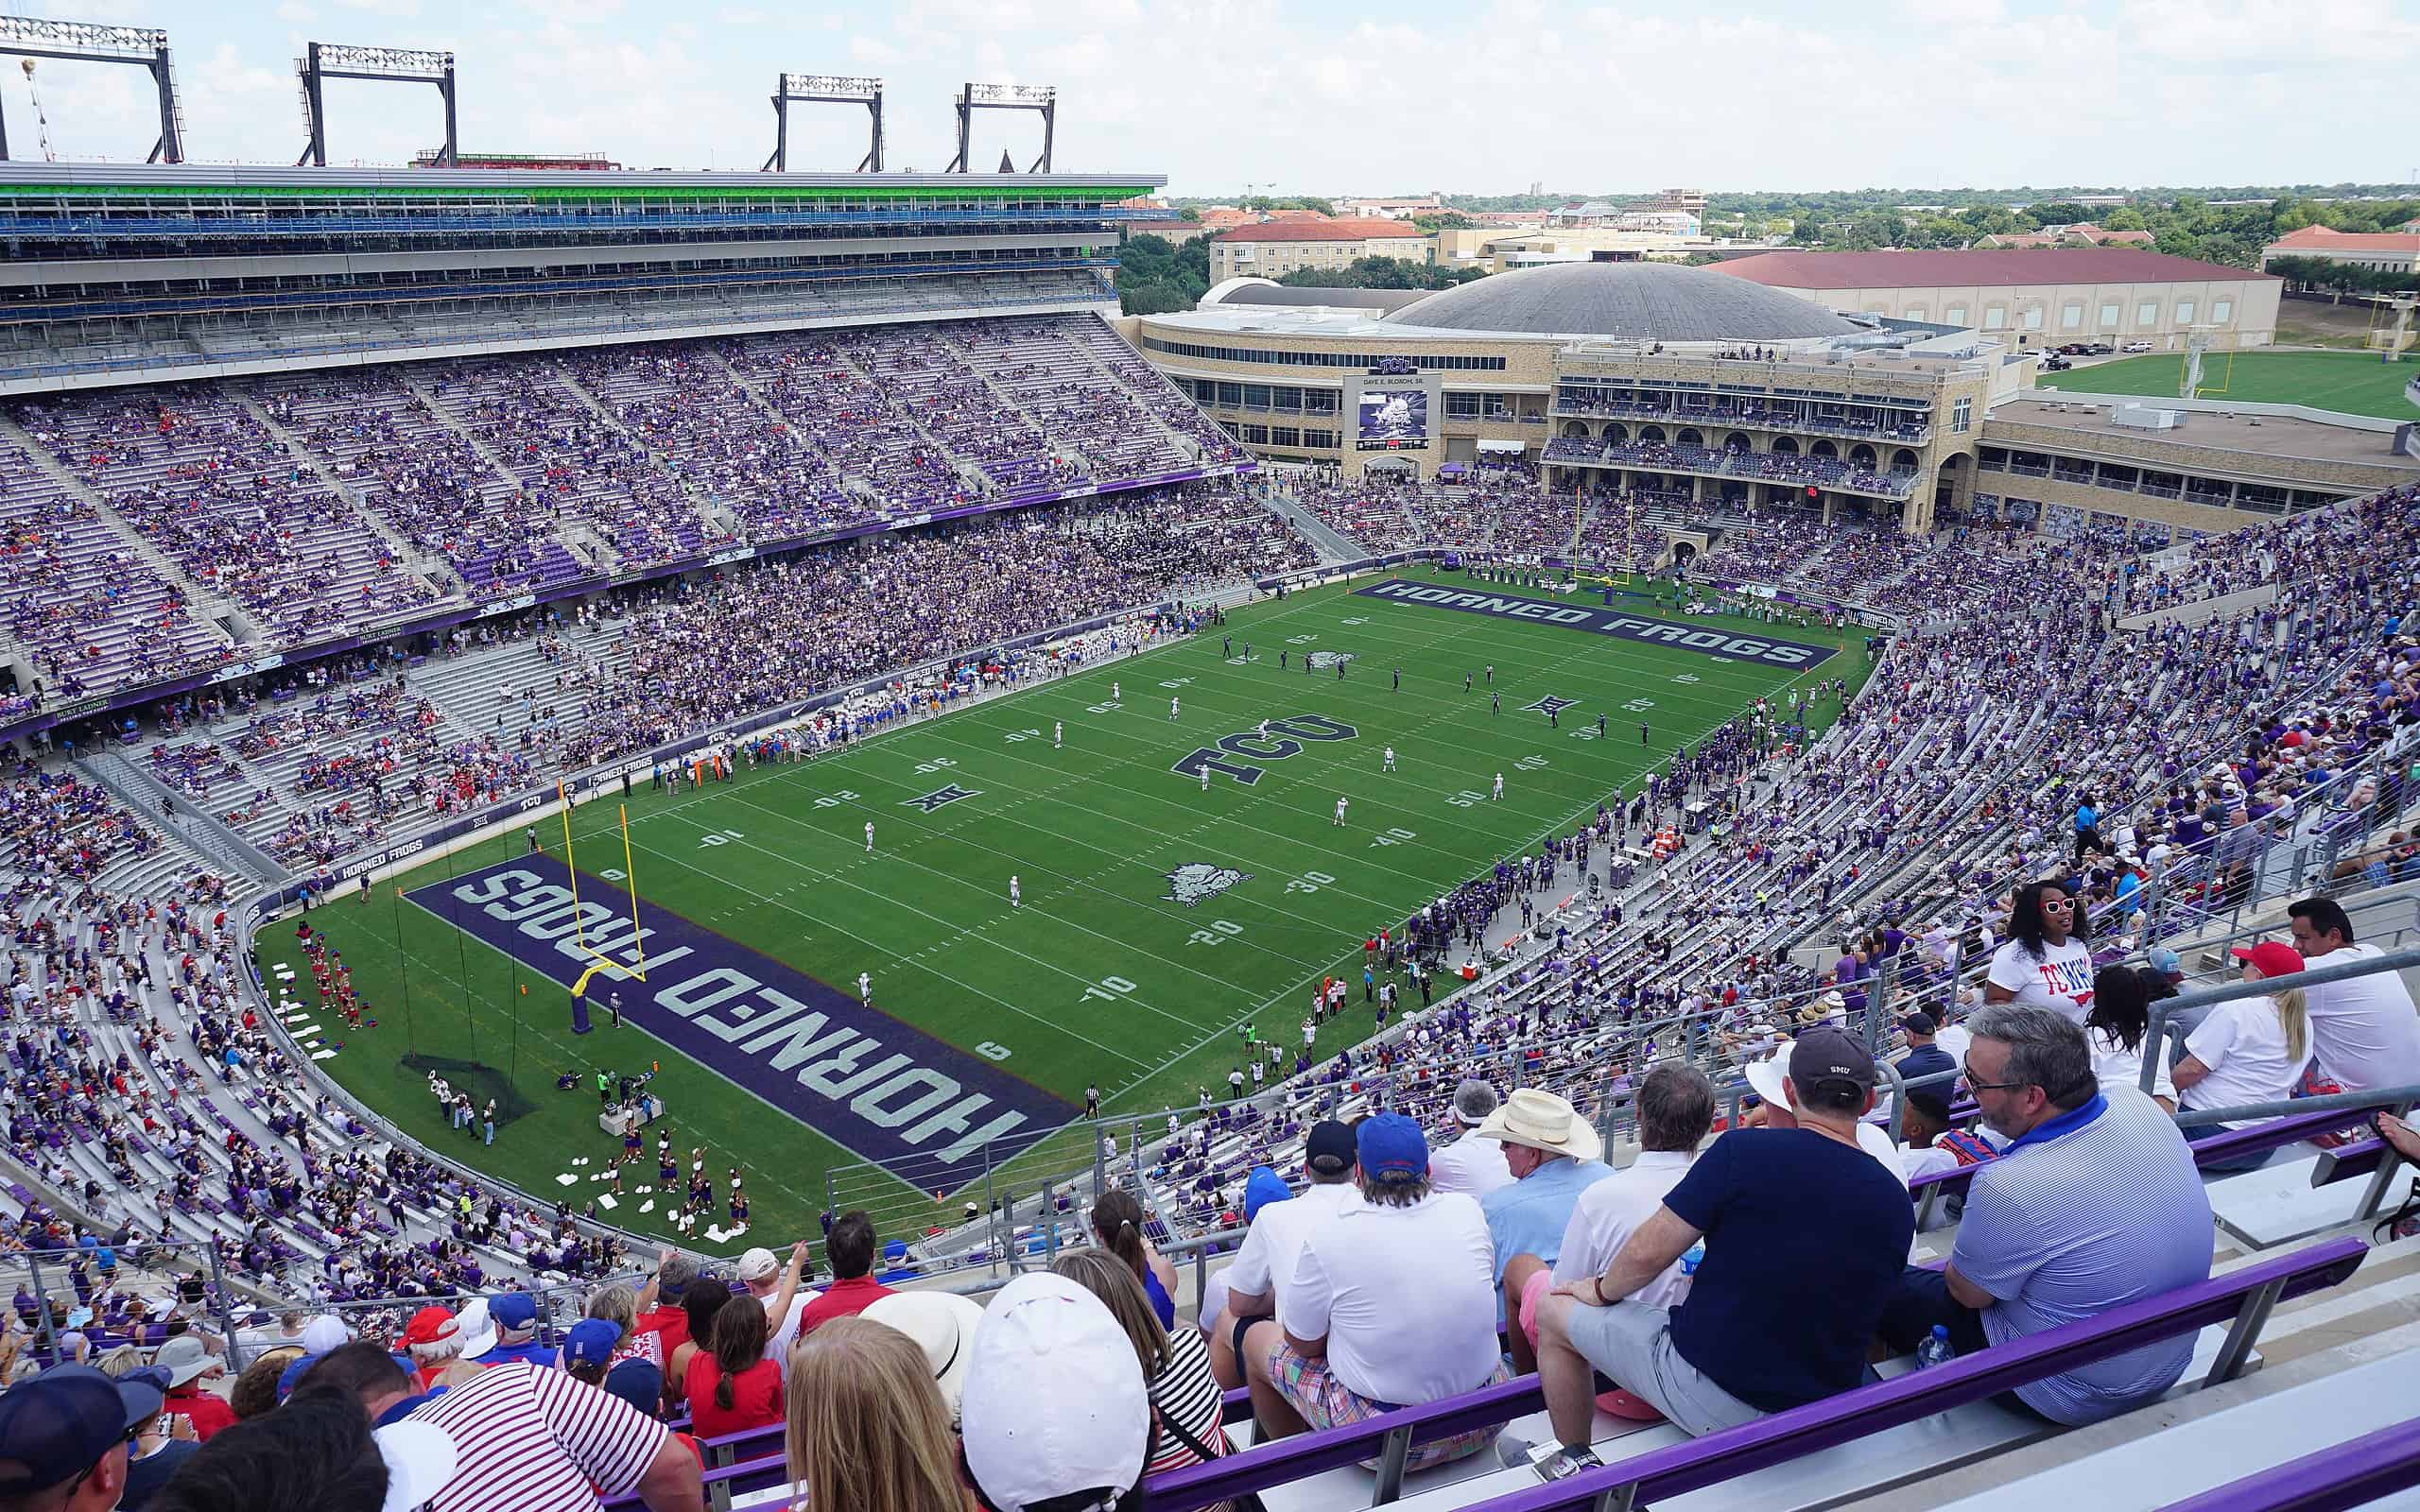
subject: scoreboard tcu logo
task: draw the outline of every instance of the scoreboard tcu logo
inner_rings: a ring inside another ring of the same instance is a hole
[[[1203,766],[1242,785],[1255,784],[1264,774],[1260,766],[1240,765],[1233,757],[1264,763],[1287,759],[1304,750],[1305,743],[1345,740],[1358,737],[1357,728],[1321,715],[1305,713],[1268,722],[1266,741],[1257,728],[1223,736],[1215,747],[1202,747],[1176,760],[1169,770],[1184,777],[1198,778]]]

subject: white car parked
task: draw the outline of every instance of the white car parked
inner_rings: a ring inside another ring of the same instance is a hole
[[[2148,353],[2155,350],[2153,344],[2147,341],[2135,341],[2123,344],[2119,351],[2126,353]]]

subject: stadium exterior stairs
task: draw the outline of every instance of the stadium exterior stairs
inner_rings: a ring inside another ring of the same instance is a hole
[[[288,870],[208,812],[208,807],[172,790],[151,773],[115,750],[101,746],[87,752],[81,765],[88,774],[159,830],[164,802],[174,800],[175,827],[188,845],[212,860],[223,874],[244,873],[262,884],[280,882]]]
[[[208,626],[219,621],[233,622],[243,644],[257,644],[266,641],[261,628],[233,599],[191,578],[178,563],[158,549],[98,492],[59,463],[49,449],[35,438],[13,418],[0,414],[0,436],[17,444],[35,464],[69,492],[91,507],[133,554],[147,562],[163,579],[184,590],[190,613],[198,623]]]

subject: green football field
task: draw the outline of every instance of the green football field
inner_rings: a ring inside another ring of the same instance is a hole
[[[2218,352],[2205,353],[2200,397],[2256,403],[2293,404],[2342,413],[2408,421],[2416,414],[2403,388],[2420,369],[2412,359],[2388,365],[2376,353],[2254,351],[2233,355]],[[2184,354],[2167,352],[2105,361],[2042,377],[2042,385],[2064,392],[2176,397],[2183,373]]]
[[[1813,644],[1836,654],[1805,671],[1550,624],[1365,596],[1332,587],[1231,610],[1228,627],[935,718],[894,727],[831,754],[666,796],[640,782],[629,805],[630,869],[644,902],[848,995],[869,975],[876,1009],[1073,1105],[1097,1082],[1111,1116],[1193,1106],[1200,1088],[1222,1092],[1244,1020],[1292,1051],[1315,985],[1332,971],[1358,977],[1361,938],[1593,809],[1761,696],[1836,676],[1862,682],[1865,632],[1670,614],[1625,598],[1615,610],[1679,627]],[[360,901],[351,892],[313,912],[379,1022],[349,1036],[331,1015],[306,1012],[337,1052],[320,1065],[420,1139],[539,1194],[589,1202],[617,1145],[598,1129],[591,1071],[659,1069],[654,1084],[679,1148],[703,1147],[708,1172],[744,1169],[758,1235],[811,1233],[834,1170],[844,1205],[883,1203],[888,1228],[945,1211],[794,1117],[633,1025],[572,1037],[563,987],[412,900],[527,850],[515,833],[442,855]],[[616,804],[590,801],[572,820],[582,889],[624,878]],[[424,1085],[430,1066],[507,1113],[492,1148],[449,1126]],[[654,1178],[653,1129],[610,1220],[658,1232],[673,1204],[635,1191]],[[1014,1162],[1034,1178],[1088,1163],[1092,1136],[1076,1125]],[[1420,569],[1401,581],[1602,610],[1597,596],[1505,589]],[[311,983],[289,919],[256,939],[264,973],[290,964],[305,999]],[[1320,1033],[1323,1056],[1369,1034],[1374,1019],[1358,996]],[[1215,770],[1209,787],[1170,768],[1201,748],[1255,782]],[[1300,671],[1306,653],[1349,656],[1341,679],[1330,663]],[[1305,737],[1258,744],[1265,717]],[[1180,902],[1172,875],[1188,868],[1199,901]],[[1229,753],[1230,735],[1255,752],[1300,747],[1273,760]],[[1566,698],[1556,724],[1530,704]],[[579,1091],[557,1091],[563,1071],[581,1073]],[[560,853],[561,819],[539,833]]]

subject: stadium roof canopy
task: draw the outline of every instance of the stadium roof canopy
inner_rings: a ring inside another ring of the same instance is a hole
[[[1808,340],[1850,335],[1862,328],[1797,296],[1697,267],[1643,262],[1578,262],[1507,271],[1429,295],[1384,318],[1392,325],[1483,332],[1604,337],[1668,342]]]
[[[1714,265],[1722,276],[1781,288],[1839,289],[2118,284],[2259,281],[2273,277],[2244,269],[2130,248],[2095,247],[1948,250],[1802,251],[1777,250]]]

